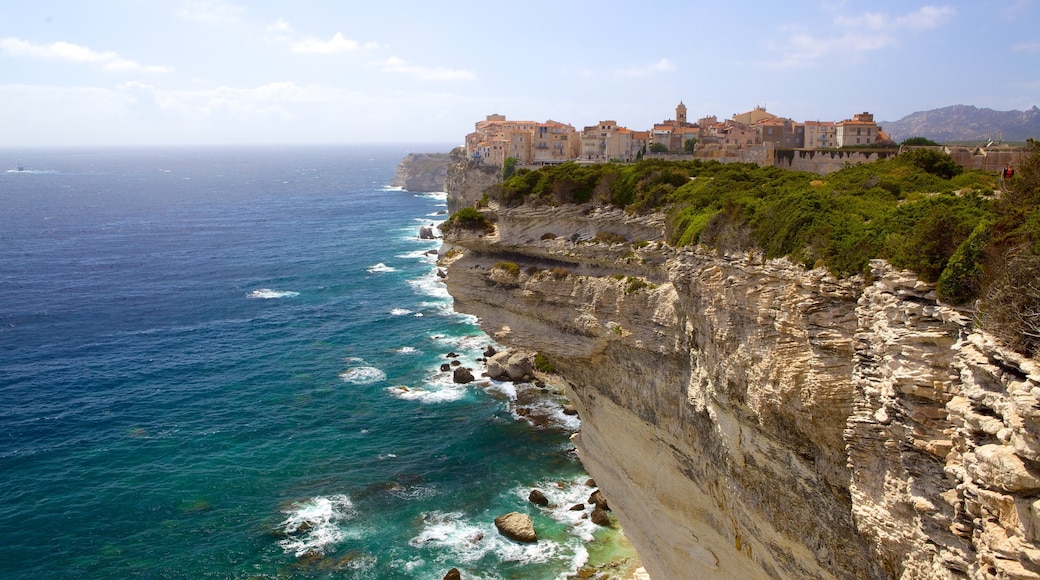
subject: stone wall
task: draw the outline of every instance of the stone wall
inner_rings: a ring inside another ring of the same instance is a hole
[[[806,171],[824,175],[837,171],[848,165],[854,165],[862,163],[870,163],[893,157],[897,152],[893,150],[828,150],[786,149],[784,150],[776,150],[774,156],[774,164],[779,167],[797,171]]]

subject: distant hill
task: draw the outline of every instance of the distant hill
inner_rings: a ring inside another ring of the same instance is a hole
[[[985,142],[990,139],[1015,142],[1024,141],[1028,138],[1040,139],[1040,110],[1034,105],[1031,109],[1024,111],[998,111],[966,105],[956,105],[948,107],[913,113],[897,121],[879,122],[884,131],[889,134],[894,141],[899,142],[907,138],[917,136],[924,137],[941,143],[967,141]]]

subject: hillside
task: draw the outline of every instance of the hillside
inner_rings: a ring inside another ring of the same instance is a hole
[[[895,141],[899,142],[907,138],[916,136],[925,137],[941,143],[971,141],[985,142],[989,140],[1020,142],[1030,138],[1040,138],[1040,110],[1034,105],[1031,109],[1024,111],[999,111],[967,105],[955,105],[948,107],[913,113],[897,121],[885,121],[878,123]]]

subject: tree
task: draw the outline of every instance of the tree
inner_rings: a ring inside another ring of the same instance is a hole
[[[667,153],[669,150],[668,146],[663,143],[657,142],[650,146],[650,152],[655,153]]]
[[[910,137],[904,140],[900,145],[907,146],[940,146],[940,144],[924,137],[918,136],[913,136],[915,137]]]
[[[513,157],[508,157],[504,159],[503,168],[503,180],[508,179],[514,173],[516,166],[517,160]]]
[[[684,145],[684,149],[685,153],[693,154],[695,150],[695,147],[698,142],[697,138],[690,138],[685,141]]]

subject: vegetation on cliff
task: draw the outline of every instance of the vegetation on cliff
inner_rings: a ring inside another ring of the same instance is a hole
[[[438,227],[445,233],[455,230],[465,230],[478,231],[486,233],[490,233],[494,231],[494,225],[485,214],[474,208],[470,207],[466,207],[454,213],[443,223]]]
[[[1040,143],[1030,141],[1031,155],[1013,180],[1004,184],[992,173],[965,171],[948,156],[933,150],[916,150],[871,164],[853,165],[827,176],[745,164],[697,160],[687,161],[642,160],[634,164],[565,164],[532,171],[521,168],[488,192],[501,205],[594,203],[619,207],[634,213],[662,211],[668,214],[668,242],[676,246],[699,244],[725,249],[761,249],[767,258],[786,256],[808,267],[824,267],[839,277],[868,271],[869,260],[881,257],[895,266],[913,270],[925,281],[937,283],[939,297],[958,305],[981,299],[979,312],[994,324],[1011,329],[1010,318],[1020,321],[1014,333],[1021,351],[1035,351],[1040,343],[1040,288],[1008,277],[1008,270],[1033,272],[1040,268]],[[457,213],[448,223],[477,229],[489,226],[475,215]]]

